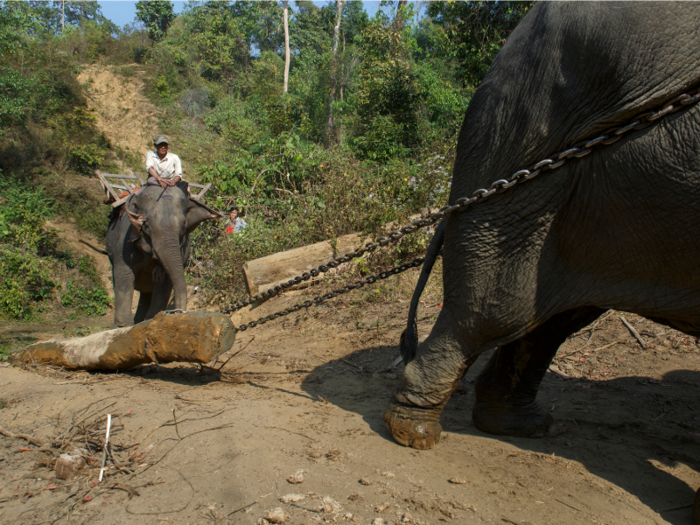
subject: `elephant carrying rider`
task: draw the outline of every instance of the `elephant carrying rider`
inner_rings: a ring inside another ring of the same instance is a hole
[[[159,185],[165,190],[170,187],[176,186],[188,196],[188,183],[182,180],[182,168],[180,159],[177,155],[168,152],[169,142],[167,138],[163,135],[158,135],[153,138],[153,143],[156,149],[146,153],[146,168],[149,175],[146,185]]]

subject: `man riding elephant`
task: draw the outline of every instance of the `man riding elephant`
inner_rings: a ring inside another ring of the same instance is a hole
[[[220,214],[203,203],[188,196],[188,183],[182,180],[182,167],[178,156],[168,152],[169,140],[162,135],[157,135],[153,141],[156,150],[147,152],[146,165],[150,176],[145,187],[132,196],[113,213],[106,239],[106,247],[113,269],[113,278],[115,294],[115,325],[119,327],[131,325],[153,317],[168,306],[172,294],[175,309],[186,310],[187,294],[184,268],[190,256],[190,242],[189,235],[202,221],[220,218]],[[132,314],[132,303],[134,291],[140,291],[137,312]],[[166,191],[175,186],[183,191]]]
[[[158,185],[165,190],[169,187],[178,186],[187,196],[188,189],[188,183],[182,180],[182,168],[180,159],[176,154],[169,152],[169,140],[163,135],[154,136],[153,142],[155,150],[146,152],[146,168],[149,175],[146,185]]]

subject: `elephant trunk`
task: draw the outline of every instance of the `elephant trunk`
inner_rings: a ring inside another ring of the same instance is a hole
[[[158,257],[158,259],[165,269],[173,284],[174,300],[174,309],[186,310],[187,297],[187,293],[183,262],[182,257],[179,240],[176,236],[167,236],[154,246],[154,250]]]

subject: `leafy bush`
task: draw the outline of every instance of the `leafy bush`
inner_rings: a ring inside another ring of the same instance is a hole
[[[30,252],[11,246],[0,244],[0,274],[3,278],[0,282],[0,313],[8,317],[21,319],[30,316],[34,311],[36,303],[40,303],[48,299],[56,286],[51,278],[52,268],[51,261],[45,260]]]
[[[47,249],[53,246],[54,237],[43,229],[44,222],[55,215],[55,204],[52,199],[45,194],[43,187],[31,188],[14,179],[0,179],[0,233],[0,243],[12,245],[32,253],[45,253]]]
[[[66,288],[61,294],[61,302],[64,307],[69,308],[73,308],[78,312],[92,316],[101,316],[106,314],[107,310],[112,304],[111,300],[105,289],[99,285],[90,286],[86,286],[71,280],[67,284]]]
[[[104,149],[95,144],[81,144],[70,147],[69,156],[71,164],[75,169],[84,173],[90,173],[104,161]]]
[[[56,203],[47,194],[44,187],[32,187],[16,179],[0,179],[0,274],[3,278],[0,282],[0,314],[9,318],[25,319],[42,310],[55,296],[61,285],[57,278],[62,275],[61,266],[76,276],[67,284],[67,289],[61,292],[61,304],[89,315],[104,315],[110,302],[91,259],[87,257],[80,257],[76,262],[69,252],[62,252],[57,249],[56,234],[44,228],[45,221],[56,215]]]

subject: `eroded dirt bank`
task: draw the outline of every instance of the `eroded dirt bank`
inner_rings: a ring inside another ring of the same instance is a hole
[[[142,74],[136,65],[122,67],[120,72],[115,68],[106,67],[100,64],[95,64],[84,69],[77,78],[84,88],[90,110],[95,112],[97,126],[110,141],[113,147],[117,147],[142,157],[150,148],[151,142],[156,131],[157,109],[143,94]]]
[[[56,480],[53,467],[59,448],[29,444],[25,439],[0,436],[0,523],[255,523],[279,507],[287,523],[385,523],[646,524],[692,524],[690,505],[699,482],[697,459],[700,448],[700,426],[697,415],[700,350],[693,339],[632,315],[625,315],[647,341],[644,352],[615,313],[570,340],[561,348],[557,368],[570,378],[549,372],[539,398],[557,419],[555,429],[544,439],[499,438],[481,433],[471,424],[472,382],[484,358],[469,372],[443,414],[444,438],[434,450],[416,451],[394,444],[380,419],[401,371],[390,368],[407,305],[394,299],[359,309],[347,301],[268,324],[242,334],[216,367],[241,349],[219,372],[188,365],[142,367],[123,374],[68,373],[44,368],[23,370],[3,365],[0,369],[1,426],[5,430],[97,450],[104,433],[106,413],[114,415],[113,454],[104,483],[96,484],[101,454],[83,474],[68,481]],[[440,308],[428,302],[421,312],[420,334],[426,335]],[[256,310],[250,318],[301,299],[293,294]]]

